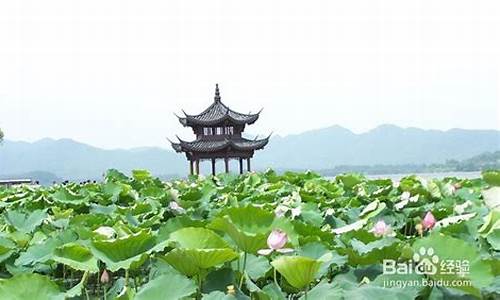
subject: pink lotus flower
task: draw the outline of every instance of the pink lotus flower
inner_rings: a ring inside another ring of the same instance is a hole
[[[108,283],[110,280],[109,274],[108,273],[106,269],[102,272],[100,279],[100,282],[104,284]]]
[[[432,213],[429,210],[422,221],[422,225],[424,230],[428,230],[433,228],[435,226],[436,222],[436,220]]]
[[[387,225],[383,220],[379,220],[374,226],[371,231],[372,233],[373,231],[374,235],[378,237],[383,236],[387,236],[392,235],[393,231],[390,225]]]
[[[283,248],[288,241],[288,238],[286,233],[279,229],[276,229],[272,231],[268,237],[267,241],[268,249],[262,249],[258,250],[258,254],[266,256],[270,254],[274,251],[276,251],[280,253],[289,253],[293,251],[293,249],[287,248]]]

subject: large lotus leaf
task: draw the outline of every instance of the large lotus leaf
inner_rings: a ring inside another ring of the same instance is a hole
[[[482,172],[482,176],[485,182],[486,181],[489,185],[494,186],[500,186],[500,170],[488,170]]]
[[[266,257],[260,256],[256,256],[252,254],[247,254],[247,259],[245,269],[245,271],[251,279],[255,281],[263,277],[271,268],[269,261]],[[244,254],[242,253],[237,261],[232,262],[232,268],[235,270],[242,270],[244,262]]]
[[[232,295],[227,295],[223,292],[219,291],[214,291],[210,293],[203,295],[203,296],[202,300],[234,300],[238,299],[234,296]]]
[[[336,178],[337,182],[341,182],[342,183],[344,187],[350,190],[351,189],[355,186],[360,183],[364,180],[364,177],[362,175],[354,174],[347,174],[343,175],[340,175],[336,176]]]
[[[158,240],[164,240],[168,239],[171,233],[176,231],[182,228],[189,227],[206,227],[206,221],[196,220],[187,216],[177,216],[170,219],[159,228],[158,233]]]
[[[18,230],[24,233],[29,233],[35,230],[47,217],[46,209],[41,210],[37,210],[30,212],[32,213],[24,214],[24,213],[12,210],[6,212],[5,217],[7,222]]]
[[[327,273],[331,265],[334,264],[338,266],[342,266],[346,264],[347,260],[347,256],[342,256],[335,252],[328,249],[325,245],[318,242],[312,242],[314,243],[309,243],[301,247],[297,252],[298,255],[312,258],[317,260],[323,262],[323,263],[316,277],[321,277]]]
[[[189,297],[196,292],[197,288],[194,282],[184,276],[176,274],[164,274],[148,282],[139,290],[134,299],[135,300],[157,300],[184,299]]]
[[[90,200],[88,196],[84,196],[82,195],[76,194],[65,188],[62,188],[52,194],[52,197],[56,203],[78,206],[81,205],[88,203]]]
[[[388,237],[365,243],[355,238],[351,238],[351,247],[345,249],[349,257],[348,261],[350,265],[367,265],[377,263],[381,263],[385,259],[397,259],[401,253],[401,249],[400,245],[399,240],[392,238]]]
[[[0,281],[0,299],[17,300],[26,300],[30,299],[43,300],[49,300],[64,299],[64,293],[61,293],[57,285],[51,281],[48,277],[36,274],[20,274],[22,275],[17,275],[11,278]]]
[[[222,231],[229,235],[236,244],[238,248],[246,252],[255,254],[258,250],[266,247],[266,242],[268,234],[272,229],[272,225],[274,221],[274,215],[268,211],[251,206],[240,208],[232,208],[227,210],[225,215],[214,219],[210,225],[210,228]]]
[[[44,263],[53,258],[53,251],[58,247],[68,243],[74,242],[78,238],[74,232],[69,230],[61,233],[54,237],[50,237],[36,244],[31,245],[24,253],[23,251],[14,263],[18,266],[24,266],[33,265],[37,263]]]
[[[238,257],[237,253],[228,248],[222,249],[185,249],[177,248],[166,254],[163,259],[173,266],[176,269],[180,272],[188,276],[192,276],[198,274],[201,270],[210,268],[232,260]]]
[[[484,219],[484,224],[478,230],[478,231],[481,235],[481,236],[485,237],[493,231],[497,229],[500,229],[500,209],[493,209]]]
[[[7,259],[8,258],[12,255],[16,247],[15,243],[9,239],[2,237],[0,237],[0,263]]]
[[[308,292],[308,299],[327,299],[331,300],[344,299],[344,292],[340,286],[336,282],[329,283],[325,280],[323,280]],[[298,299],[300,300],[304,300],[306,299],[305,295]]]
[[[482,195],[486,206],[492,209],[500,209],[500,187],[496,186],[495,186],[488,189],[482,191]]]
[[[294,287],[300,289],[304,288],[308,285],[315,279],[316,275],[319,270],[321,266],[322,262],[308,257],[298,256],[281,256],[270,263],[281,274],[282,274],[289,283]]]
[[[106,181],[121,181],[125,182],[129,180],[129,178],[124,174],[115,169],[110,169],[106,172],[105,177]]]
[[[97,265],[97,259],[93,255],[89,249],[79,244],[75,243],[71,243],[62,246],[55,249],[52,259],[57,262],[67,265],[76,270],[85,271],[93,273],[100,271]]]
[[[447,236],[438,233],[435,233],[425,238],[418,240],[411,246],[416,254],[423,248],[428,249],[432,248],[435,255],[439,261],[436,267],[436,274],[431,274],[430,277],[435,280],[441,280],[450,282],[455,281],[470,281],[471,285],[464,284],[455,288],[480,297],[480,289],[489,285],[493,280],[491,265],[482,259],[477,249],[465,241]],[[469,271],[462,274],[456,271],[450,272],[440,267],[441,262],[446,262],[448,261],[467,261],[469,265]]]
[[[225,241],[218,235],[214,232],[208,229],[196,227],[185,227],[187,228],[182,228],[172,233],[170,237],[169,241],[175,243],[178,248],[200,249],[204,249],[225,248],[229,247],[226,241]]]
[[[85,288],[85,286],[88,276],[89,272],[85,272],[82,277],[82,278],[78,284],[74,286],[70,289],[65,292],[66,299],[68,298],[72,298],[83,295],[82,294],[82,292]]]
[[[191,276],[199,273],[203,269],[207,269],[234,259],[238,256],[236,252],[228,247],[228,244],[220,237],[212,231],[207,229],[201,228],[187,227],[189,228],[183,228],[171,234],[170,239],[178,248],[174,249],[165,255],[163,259],[179,271],[186,275]]]
[[[143,181],[151,178],[151,174],[149,171],[145,170],[133,170],[132,173],[133,178],[138,181]]]
[[[96,257],[104,262],[109,270],[114,271],[121,269],[133,269],[141,265],[147,257],[148,253],[156,244],[155,239],[149,232],[141,231],[142,232],[111,240],[92,240],[91,249],[95,256]]]

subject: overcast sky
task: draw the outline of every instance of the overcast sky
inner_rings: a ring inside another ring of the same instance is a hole
[[[253,133],[286,135],[337,124],[360,133],[383,123],[434,129],[465,128],[500,129],[500,1],[490,1],[377,1],[373,0],[311,1],[233,1],[163,1],[46,0],[24,1],[0,1],[0,125],[8,139],[33,141],[45,137],[61,138],[66,137],[105,148],[146,146],[168,147],[166,137],[174,138],[176,133],[189,139],[191,132],[182,128],[173,114],[183,109],[192,114],[200,112],[213,101],[214,85],[220,83],[222,101],[240,112],[256,111],[264,107],[260,120],[248,130]]]

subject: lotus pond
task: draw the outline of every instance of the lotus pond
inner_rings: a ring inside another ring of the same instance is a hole
[[[48,187],[22,186],[0,189],[1,224],[0,247],[0,299],[318,299],[500,299],[500,171],[487,171],[478,179],[447,178],[440,180],[426,180],[410,175],[395,183],[388,179],[370,180],[360,175],[348,174],[326,179],[314,173],[251,173],[240,176],[222,174],[216,177],[195,177],[167,182],[154,178],[146,171],[138,170],[130,178],[115,170],[109,170],[101,183],[59,184]]]

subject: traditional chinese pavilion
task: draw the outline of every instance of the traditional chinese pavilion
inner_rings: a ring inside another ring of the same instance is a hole
[[[246,139],[242,135],[246,125],[250,125],[256,122],[259,117],[260,111],[255,114],[244,114],[232,110],[224,104],[221,100],[218,84],[216,84],[214,102],[206,109],[198,115],[189,115],[184,112],[184,117],[178,117],[181,124],[185,127],[191,127],[196,136],[195,140],[190,142],[181,140],[178,136],[179,143],[171,142],[173,149],[177,152],[184,152],[190,164],[190,174],[199,174],[199,165],[201,160],[211,160],[212,174],[215,175],[216,169],[216,159],[223,159],[225,164],[225,171],[229,173],[229,160],[234,159],[239,160],[239,173],[243,174],[243,160],[245,159],[247,163],[247,171],[251,170],[251,160],[255,150],[263,149],[268,142],[269,138],[261,139]]]

